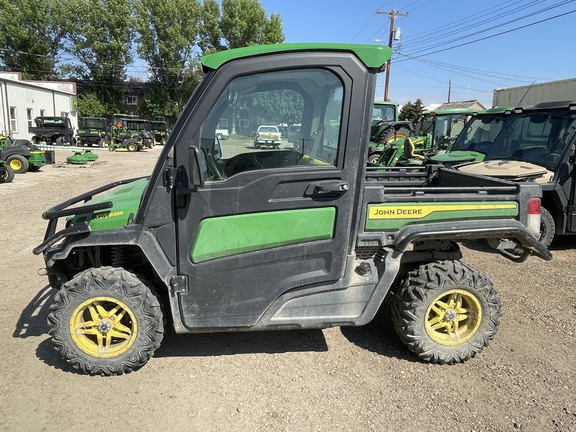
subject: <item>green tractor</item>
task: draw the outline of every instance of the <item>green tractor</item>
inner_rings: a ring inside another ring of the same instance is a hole
[[[106,137],[108,129],[108,119],[101,117],[79,117],[79,126],[77,132],[76,131],[77,138],[76,142],[78,146],[89,146],[96,145],[99,147],[107,147],[107,142]]]
[[[456,108],[425,111],[416,126],[415,136],[409,138],[409,144],[405,139],[409,137],[403,137],[388,144],[383,150],[376,164],[381,166],[412,165],[422,165],[425,159],[425,154],[435,154],[446,149],[452,145],[464,127],[467,121],[475,112],[472,108]]]
[[[398,116],[398,104],[390,101],[380,102],[376,101],[373,106],[372,122],[370,136],[370,141],[368,155],[368,163],[373,164],[377,163],[380,156],[385,149],[386,145],[394,141],[406,138],[413,135],[414,129],[412,122],[408,121],[399,121]]]
[[[28,140],[22,139],[14,140],[8,136],[0,135],[0,159],[4,161],[11,169],[16,174],[24,173],[28,171],[37,171],[46,164],[46,152],[42,150]]]

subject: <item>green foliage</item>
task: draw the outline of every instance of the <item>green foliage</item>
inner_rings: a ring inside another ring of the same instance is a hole
[[[48,80],[60,78],[82,81],[87,84],[84,98],[79,100],[87,113],[100,110],[99,104],[106,107],[108,112],[121,111],[126,94],[127,65],[132,64],[134,52],[148,64],[150,92],[146,98],[144,108],[146,113],[177,117],[200,79],[202,73],[197,61],[199,55],[239,47],[284,42],[281,16],[273,13],[268,17],[259,0],[146,0],[0,0],[0,70],[22,71],[24,79]],[[280,109],[278,116],[290,115]]]
[[[185,0],[135,0],[136,11],[137,53],[150,65],[150,80],[152,84],[161,85],[166,93],[167,103],[174,103],[178,97],[187,69],[193,59],[194,44],[198,37],[200,30],[201,7],[197,1]]]
[[[11,71],[22,72],[23,79],[44,80],[49,80],[58,78],[56,70],[56,61],[58,53],[62,46],[64,31],[59,24],[61,20],[61,8],[57,0],[0,0],[0,61],[0,68]]]
[[[202,25],[198,45],[202,52],[206,54],[232,48],[284,42],[285,38],[282,29],[281,15],[273,14],[268,18],[265,10],[258,0],[222,0],[222,9],[216,0],[205,0],[202,9]]]
[[[100,101],[95,93],[86,92],[78,97],[78,115],[82,117],[103,117],[109,114],[108,108]]]
[[[412,121],[414,124],[418,121],[422,114],[424,108],[421,100],[418,98],[414,104],[410,101],[409,101],[404,105],[402,107],[399,114],[399,119],[405,121]]]
[[[82,0],[67,0],[60,7],[65,10],[63,24],[67,31],[67,42],[64,49],[78,61],[63,70],[69,73],[71,78],[84,80],[90,83],[89,90],[95,93],[103,103],[114,109],[120,109],[125,92],[126,65],[132,62],[132,40],[134,36],[134,19],[132,15],[130,0],[108,0],[104,1]]]
[[[248,108],[253,118],[252,124],[275,124],[288,123],[290,124],[301,121],[301,114],[303,110],[303,101],[300,95],[292,91],[275,91],[273,96],[269,93],[262,94],[257,93],[253,96],[248,96],[243,99],[243,107]]]

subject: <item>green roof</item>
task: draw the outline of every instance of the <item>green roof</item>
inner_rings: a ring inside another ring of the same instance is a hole
[[[205,69],[216,69],[228,62],[235,59],[258,56],[269,54],[284,52],[303,52],[320,51],[353,52],[363,62],[366,67],[381,69],[391,56],[393,51],[387,46],[374,44],[354,44],[332,43],[283,43],[281,44],[274,44],[254,46],[227,50],[201,57],[200,60]]]

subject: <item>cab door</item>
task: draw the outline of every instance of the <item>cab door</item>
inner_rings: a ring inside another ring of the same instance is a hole
[[[313,285],[329,285],[343,277],[347,257],[351,253],[358,213],[357,204],[366,157],[362,141],[367,140],[368,108],[365,95],[374,93],[373,83],[361,64],[350,54],[333,53],[327,65],[326,52],[317,60],[313,54],[295,54],[281,56],[238,60],[220,69],[187,115],[185,124],[179,132],[175,156],[176,166],[184,166],[189,178],[202,176],[204,184],[186,189],[185,198],[178,203],[177,219],[178,270],[188,286],[179,294],[182,323],[189,329],[251,327],[275,300],[284,293]],[[279,149],[255,148],[253,132],[261,125],[278,125],[282,123],[301,124],[302,145],[294,149],[285,136]],[[221,141],[215,140],[215,129],[226,126],[230,131],[230,138]]]

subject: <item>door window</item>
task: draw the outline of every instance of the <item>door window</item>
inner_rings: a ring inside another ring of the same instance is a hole
[[[244,172],[265,169],[300,169],[339,166],[340,120],[342,113],[343,85],[336,75],[325,69],[296,69],[285,71],[278,71],[238,77],[229,82],[202,124],[200,149],[207,162],[206,181],[221,181]],[[279,126],[286,124],[300,124],[299,140],[289,140]],[[215,139],[217,127],[228,123],[230,138],[219,142]],[[259,129],[273,132],[255,134]]]

